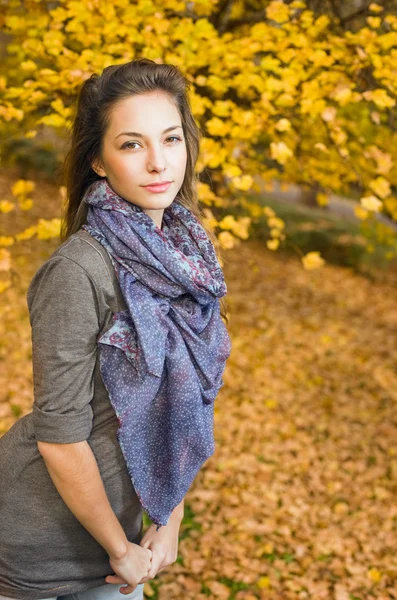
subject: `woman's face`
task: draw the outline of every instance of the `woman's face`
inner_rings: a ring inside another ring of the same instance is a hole
[[[177,109],[169,97],[163,91],[152,92],[128,97],[118,102],[113,108],[110,119],[110,124],[103,138],[103,147],[101,160],[94,161],[92,167],[101,177],[106,177],[110,186],[119,196],[143,209],[153,220],[157,226],[161,228],[163,212],[173,201],[183,183],[187,159],[187,150],[180,116]],[[144,187],[150,184],[171,181],[171,183],[166,191],[156,193]]]

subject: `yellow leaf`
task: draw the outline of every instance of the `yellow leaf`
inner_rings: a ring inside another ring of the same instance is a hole
[[[26,180],[20,179],[13,185],[11,190],[13,195],[16,197],[23,197],[27,196],[27,194],[34,190],[36,185],[34,181],[30,180]]]
[[[205,137],[200,140],[200,165],[198,168],[199,171],[207,165],[211,168],[215,168],[223,164],[228,154],[227,149],[222,147],[221,143],[215,140],[208,137]]]
[[[230,249],[234,247],[236,239],[232,234],[227,231],[223,231],[219,233],[217,237],[222,248],[226,249]]]
[[[374,493],[377,499],[384,500],[390,498],[391,494],[391,492],[385,488],[381,486],[375,486],[374,489]]]
[[[10,212],[15,209],[15,204],[8,200],[1,200],[0,203],[0,212],[2,213],[6,213]]]
[[[234,225],[232,230],[234,235],[235,235],[242,239],[247,239],[249,238],[249,234],[248,229],[251,222],[251,221],[250,217],[239,217],[237,221]]]
[[[237,165],[229,164],[227,163],[222,166],[222,170],[224,174],[228,177],[232,177],[231,178],[240,176],[242,172],[241,168]]]
[[[198,86],[205,86],[207,82],[207,77],[206,77],[203,75],[198,75],[195,79],[196,82]]]
[[[369,215],[369,211],[358,205],[355,205],[354,208],[354,212],[358,219],[363,220],[367,219]]]
[[[63,102],[61,98],[56,98],[55,100],[51,102],[51,107],[55,109],[61,116],[65,117],[69,116],[71,111],[69,107],[65,107]]]
[[[24,116],[24,111],[16,108],[12,106],[1,106],[0,104],[0,115],[3,116],[4,120],[7,121],[12,121],[10,120],[15,119],[18,121],[22,121],[22,120]]]
[[[389,96],[384,89],[377,89],[371,90],[366,91],[362,94],[365,99],[369,101],[373,101],[379,108],[389,108],[394,106],[396,102],[393,98]]]
[[[276,250],[279,246],[280,242],[279,239],[273,239],[271,240],[267,240],[266,244],[268,249],[272,250]]]
[[[321,206],[325,206],[329,205],[329,199],[326,193],[318,193],[316,196],[316,200],[318,205]]]
[[[266,206],[264,207],[263,208],[263,212],[266,216],[270,217],[274,217],[275,215],[275,211],[270,207]]]
[[[253,202],[248,201],[246,198],[241,198],[241,205],[245,207],[253,218],[257,219],[258,218],[262,215],[263,211],[262,207],[257,204]]]
[[[50,126],[55,127],[63,127],[67,124],[65,118],[58,114],[53,113],[53,114],[43,116],[36,122],[40,123],[43,123]]]
[[[270,20],[272,20],[278,23],[281,23],[289,20],[290,15],[288,6],[279,0],[275,0],[270,2],[266,9],[266,17]]]
[[[271,582],[269,577],[265,576],[263,576],[258,580],[257,584],[260,589],[264,589],[272,587],[271,586]]]
[[[54,237],[58,237],[60,234],[61,218],[55,218],[51,220],[39,219],[37,226],[37,239],[49,239]]]
[[[324,30],[325,29],[326,29],[330,22],[330,18],[326,15],[320,15],[315,21],[314,25],[311,30],[311,33],[316,35],[317,37],[319,32]]]
[[[4,21],[4,25],[8,28],[15,33],[15,32],[22,31],[26,28],[26,21],[24,17],[23,16],[19,17],[15,15],[9,15],[5,17]]]
[[[280,237],[281,233],[279,229],[275,228],[271,228],[270,230],[270,234],[272,238]]]
[[[284,165],[287,161],[293,154],[292,152],[284,142],[272,142],[270,145],[270,150],[271,158],[275,160],[280,164]]]
[[[382,573],[378,570],[376,568],[372,568],[368,570],[368,576],[371,580],[375,582],[379,582],[382,576]]]
[[[33,206],[33,201],[32,199],[28,199],[24,198],[19,200],[19,205],[21,209],[25,211],[30,210]]]
[[[369,6],[369,10],[373,12],[381,12],[383,11],[383,7],[376,3],[371,3]]]
[[[34,235],[36,234],[37,230],[37,226],[35,225],[30,227],[29,227],[22,232],[19,233],[15,235],[15,238],[19,241],[29,239]]]
[[[352,95],[352,90],[348,87],[346,85],[342,85],[339,87],[333,92],[329,95],[333,98],[341,105],[343,106],[348,103],[351,99]]]
[[[233,105],[232,101],[227,100],[227,101],[216,100],[214,104],[212,106],[212,113],[220,117],[228,117],[230,113],[231,109]]]
[[[377,173],[384,174],[382,175],[387,175],[393,165],[393,159],[391,154],[382,151],[375,145],[373,145],[368,148],[368,151],[371,156],[377,163]]]
[[[5,280],[1,280],[0,283],[0,293],[2,293],[8,289],[11,285],[11,281],[9,280],[3,281]]]
[[[390,184],[388,180],[381,176],[380,176],[375,179],[370,181],[369,186],[374,193],[381,198],[385,198],[391,194]]]
[[[325,262],[320,256],[320,252],[316,251],[313,251],[308,253],[301,259],[305,270],[312,270],[317,269],[323,266]]]
[[[236,177],[232,178],[232,181],[235,188],[241,190],[246,191],[250,189],[252,187],[253,183],[253,177],[250,175],[244,175],[240,177]]]
[[[279,70],[280,64],[280,60],[271,56],[266,56],[262,58],[260,62],[260,66],[263,70],[277,73]],[[259,29],[257,29],[257,30],[259,34]],[[252,32],[252,35],[254,35],[254,32]],[[259,26],[255,26],[256,28]],[[264,36],[265,32],[263,32]]]
[[[321,117],[324,121],[329,122],[333,121],[336,117],[337,111],[335,107],[328,106],[321,112]]]
[[[387,210],[392,214],[397,213],[397,197],[389,197],[384,200],[384,205]]]
[[[369,27],[376,29],[380,27],[381,23],[381,18],[379,17],[368,16],[366,19],[367,23],[371,26]]]
[[[273,554],[274,550],[274,545],[272,542],[268,542],[262,546],[262,550],[264,554]]]
[[[341,501],[339,502],[338,502],[333,506],[333,510],[335,514],[342,515],[346,514],[349,510],[349,506],[347,502]]]
[[[288,131],[291,129],[291,123],[288,119],[284,118],[283,118],[276,122],[275,128],[276,130],[281,132]]]
[[[194,28],[192,33],[196,37],[204,39],[209,39],[217,37],[217,31],[212,23],[211,23],[206,19],[198,19],[195,23]],[[212,1],[207,0],[206,5],[206,9],[211,10],[212,8]],[[203,3],[203,0],[200,1]]]
[[[145,582],[144,585],[144,596],[149,598],[153,596],[156,593],[150,585],[150,582]]]
[[[8,250],[1,248],[0,249],[0,271],[8,271],[11,267],[11,254]]]
[[[230,215],[226,215],[219,223],[219,226],[223,229],[233,229],[234,226],[236,222],[234,216]]]
[[[270,409],[276,408],[278,406],[278,402],[276,400],[270,399],[265,401],[265,406]],[[271,553],[271,550],[270,552],[267,553]],[[268,545],[271,546],[271,545],[272,544]]]
[[[226,135],[230,130],[230,124],[224,121],[217,117],[215,117],[207,121],[206,126],[208,130],[211,135],[222,136]]]
[[[35,62],[31,60],[26,60],[28,61],[22,61],[20,65],[21,69],[25,71],[31,71],[31,72],[37,69],[37,66]]]
[[[382,202],[377,198],[375,196],[371,195],[372,196],[362,197],[360,199],[361,204],[366,210],[376,212],[380,212],[382,206]]]
[[[1,247],[13,245],[15,241],[13,237],[11,236],[0,236],[0,245]]]
[[[267,220],[267,225],[268,223],[269,227],[275,227],[281,229],[282,229],[285,227],[285,223],[280,218],[276,217],[271,217]]]

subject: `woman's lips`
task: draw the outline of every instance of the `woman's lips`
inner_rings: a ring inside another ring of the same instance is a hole
[[[166,191],[168,189],[172,182],[168,182],[160,185],[155,185],[143,186],[145,189],[149,191],[154,193],[158,193]]]

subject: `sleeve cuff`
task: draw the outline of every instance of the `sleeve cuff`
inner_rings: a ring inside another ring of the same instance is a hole
[[[92,428],[93,411],[89,403],[81,411],[68,414],[61,414],[53,412],[46,412],[42,410],[34,403],[32,412],[34,432],[36,440],[39,441],[58,443],[71,443],[83,441],[89,438]]]

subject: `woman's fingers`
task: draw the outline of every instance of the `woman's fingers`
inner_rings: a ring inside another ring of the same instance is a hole
[[[127,583],[123,579],[116,575],[110,575],[106,577],[105,580],[108,583],[115,584],[122,583],[120,584],[124,584]]]
[[[135,588],[131,586],[127,586],[119,589],[120,593],[124,594],[125,595],[132,593],[136,588],[135,586]]]
[[[136,589],[130,585],[125,585],[127,583],[123,579],[117,576],[110,576],[112,575],[105,577],[105,581],[110,584],[124,584],[124,586],[124,587],[119,588],[120,593],[125,594],[123,595],[128,594],[132,592]]]

